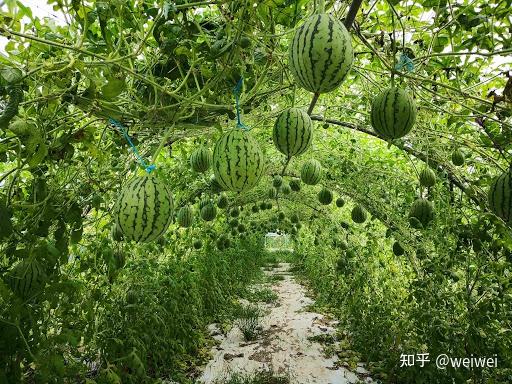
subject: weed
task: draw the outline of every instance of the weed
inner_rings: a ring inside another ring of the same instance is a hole
[[[241,306],[237,313],[237,319],[235,323],[242,333],[244,337],[245,341],[255,340],[258,334],[260,323],[260,318],[262,317],[262,313],[261,309],[257,306],[249,304]]]
[[[278,295],[269,288],[264,288],[260,289],[252,290],[248,290],[244,293],[243,297],[247,299],[248,301],[253,302],[260,302],[271,303],[277,301],[278,297]]]
[[[228,378],[221,381],[216,381],[215,384],[289,384],[290,382],[289,377],[279,376],[275,376],[272,372],[266,371],[262,371],[256,373],[252,375],[242,375],[237,373],[232,375]]]

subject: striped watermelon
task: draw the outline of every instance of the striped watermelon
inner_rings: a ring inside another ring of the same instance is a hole
[[[289,184],[292,191],[297,192],[299,192],[301,189],[301,183],[300,179],[296,178],[290,180]]]
[[[325,188],[322,188],[318,194],[318,199],[320,203],[324,205],[328,205],[332,202],[333,198],[333,194],[332,193],[329,189]]]
[[[285,182],[281,187],[280,190],[283,195],[289,195],[291,192],[292,191],[290,186],[289,183]]]
[[[214,193],[218,193],[222,191],[224,189],[218,181],[214,174],[210,176],[209,185],[210,190]]]
[[[452,163],[456,166],[460,166],[464,165],[465,161],[465,157],[463,152],[459,149],[456,149],[452,154]]]
[[[279,175],[275,175],[273,179],[273,183],[272,183],[274,187],[278,188],[282,185],[283,181],[282,177]]]
[[[46,283],[47,277],[43,267],[33,257],[28,259],[25,259],[17,263],[10,272],[8,276],[7,282],[14,293],[20,297],[26,299],[40,292]]]
[[[427,187],[431,187],[435,185],[436,181],[436,175],[434,171],[429,168],[424,168],[420,173],[419,177],[420,183],[423,186]]]
[[[503,219],[506,223],[510,223],[512,220],[512,203],[511,194],[512,182],[511,171],[510,169],[495,179],[490,188],[488,195],[488,199],[491,210],[497,216]]]
[[[336,201],[336,206],[340,208],[344,206],[345,202],[343,198],[341,197],[339,197]]]
[[[225,193],[221,193],[217,201],[217,207],[221,208],[222,209],[226,208],[228,205],[228,199]]]
[[[371,124],[376,132],[385,138],[390,139],[396,139],[404,136],[409,133],[413,126],[416,118],[416,108],[414,100],[408,94],[405,90],[395,87],[390,87],[385,90],[374,98],[371,109]]]
[[[184,206],[178,211],[177,218],[178,224],[182,227],[187,228],[191,226],[193,222],[193,211],[192,207],[188,206]]]
[[[268,198],[272,199],[276,198],[277,194],[277,189],[274,187],[270,187],[268,191]]]
[[[304,183],[310,185],[316,185],[321,180],[322,176],[322,170],[320,162],[314,159],[311,159],[303,164],[301,171],[301,178]]]
[[[353,209],[351,213],[351,217],[354,222],[357,223],[363,223],[366,221],[367,215],[366,211],[359,205],[356,205]]]
[[[193,152],[190,158],[190,162],[192,170],[196,172],[203,173],[207,171],[210,167],[212,162],[212,154],[208,149],[204,147],[200,147]]]
[[[172,219],[173,207],[173,201],[172,196],[164,183],[152,173],[141,176],[137,176],[131,179],[124,187],[118,199],[115,211],[115,222],[122,232],[126,241],[133,240],[137,242],[149,242],[155,240],[163,234],[167,229]]]
[[[257,142],[250,136],[248,132],[239,128],[235,128],[229,132],[225,133],[218,141],[215,146],[213,157],[213,165],[215,176],[219,184],[224,188],[228,190],[239,192],[245,191],[253,187],[259,182],[264,170],[264,159],[263,154]]]
[[[278,117],[274,125],[273,132],[273,141],[276,147],[280,152],[289,157],[302,154],[308,149],[311,144],[312,138],[312,130],[313,124],[311,119],[307,113],[297,108],[290,108],[283,111]]]
[[[216,215],[216,206],[210,203],[201,208],[200,213],[202,219],[206,221],[211,221],[215,219]]]
[[[200,239],[193,241],[193,245],[194,249],[198,250],[202,248],[203,244],[201,240]]]
[[[340,85],[346,77],[352,65],[353,59],[353,53],[351,37],[345,26],[333,16],[328,14],[316,14],[307,19],[303,25],[296,30],[290,45],[289,60],[291,72],[300,86],[308,91],[316,93],[324,93],[332,91]]]
[[[427,226],[433,219],[434,215],[433,208],[433,204],[426,199],[419,198],[415,200],[410,209],[409,215],[409,219],[410,223],[413,228],[420,229]]]

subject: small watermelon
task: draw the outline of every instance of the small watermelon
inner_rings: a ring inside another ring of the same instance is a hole
[[[277,149],[282,153],[288,157],[295,156],[302,154],[310,147],[312,140],[312,132],[313,124],[311,119],[307,113],[297,108],[289,108],[280,113],[274,125],[273,134],[273,141]]]
[[[355,205],[351,213],[351,217],[354,222],[357,223],[363,223],[366,221],[367,215],[366,211],[359,205]]]
[[[332,192],[328,189],[326,188],[322,188],[319,192],[317,196],[320,203],[324,205],[330,205],[333,199],[333,195]]]
[[[216,180],[224,189],[239,192],[245,191],[254,187],[259,181],[264,171],[264,157],[258,143],[251,136],[246,130],[236,128],[222,135],[215,145],[213,156],[213,167]]]
[[[310,159],[303,164],[301,171],[301,178],[304,183],[310,185],[316,185],[321,180],[322,176],[322,170],[320,162],[314,159]]]
[[[301,183],[300,179],[296,178],[295,178],[291,180],[290,180],[289,184],[292,191],[297,192],[299,192],[301,188]]]
[[[376,132],[385,138],[390,139],[396,139],[404,136],[409,133],[415,123],[416,115],[416,107],[414,101],[405,90],[395,87],[389,87],[373,99],[370,116],[372,126]]]
[[[221,193],[217,201],[217,207],[221,209],[225,209],[228,205],[228,199],[225,193]]]
[[[193,152],[190,158],[190,162],[192,170],[199,173],[203,173],[207,171],[210,167],[212,162],[212,154],[208,149],[204,147],[200,147]]]
[[[279,175],[275,175],[273,179],[273,187],[278,188],[282,185],[283,181],[282,177]]]
[[[435,185],[436,181],[436,175],[434,171],[429,168],[424,168],[420,173],[419,177],[420,183],[422,186],[427,187],[431,187]]]
[[[211,221],[215,219],[216,215],[217,214],[215,205],[211,203],[210,203],[201,208],[200,212],[201,218],[205,221]]]
[[[173,200],[171,195],[165,184],[152,173],[141,176],[137,176],[131,179],[124,187],[117,202],[115,210],[115,224],[119,227],[123,234],[125,240],[133,240],[137,242],[149,242],[157,239],[166,231],[172,219],[173,205]]]
[[[512,171],[510,168],[494,180],[490,187],[488,194],[488,199],[491,210],[494,214],[502,219],[509,225],[512,221],[512,201],[511,197],[512,179],[511,175]]]
[[[452,162],[455,166],[460,166],[464,165],[465,161],[465,157],[463,152],[459,149],[457,149],[451,154]]]
[[[177,220],[180,227],[182,227],[187,228],[191,226],[193,222],[193,211],[192,207],[188,206],[185,206],[179,209],[177,216]]]
[[[340,208],[344,206],[345,202],[343,198],[341,197],[339,197],[336,201],[336,206]]]
[[[412,227],[418,229],[425,228],[432,221],[434,216],[433,205],[430,201],[422,198],[417,198],[419,199],[415,200],[410,209],[409,216],[409,220]]]

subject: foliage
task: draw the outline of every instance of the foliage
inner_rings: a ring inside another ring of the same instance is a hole
[[[262,238],[268,231],[287,234],[298,252],[272,255],[296,261],[298,269],[309,279],[321,300],[341,317],[355,348],[394,382],[510,382],[512,364],[511,303],[512,238],[506,215],[498,213],[495,204],[511,201],[501,197],[490,206],[486,194],[493,181],[508,170],[512,146],[511,1],[392,0],[364,3],[349,31],[355,59],[340,88],[314,97],[298,85],[288,63],[290,40],[301,24],[324,6],[336,21],[346,17],[350,3],[300,0],[249,1],[48,0],[55,12],[63,15],[66,25],[38,15],[21,1],[1,2],[0,33],[6,47],[0,57],[0,382],[76,382],[91,378],[99,382],[142,382],[169,376],[186,383],[206,347],[205,324],[232,311],[232,300],[254,276],[264,260]],[[114,224],[113,209],[126,181],[142,172],[141,159],[156,167],[173,197],[175,212],[186,206],[199,213],[199,201],[219,201],[214,221],[195,220],[185,229],[172,222],[164,236],[146,245],[127,242]],[[207,170],[216,140],[235,127],[245,127],[265,160],[257,186],[242,193],[221,192],[224,185]],[[371,127],[370,111],[374,97],[392,85],[405,89],[417,107],[415,127],[403,138],[384,138]],[[310,148],[298,158],[284,156],[272,144],[273,125],[281,112],[287,108],[309,109],[314,134]],[[399,368],[401,352],[499,357],[499,369],[476,371],[442,371],[427,367]],[[411,224],[407,214],[416,199],[431,201],[435,212],[427,226]],[[37,286],[13,284],[12,276],[27,277],[16,267],[36,260]],[[316,197],[322,188],[331,191],[338,208],[321,205]],[[421,187],[419,172],[427,167],[435,173],[435,184]],[[349,218],[355,205],[369,216],[357,226]],[[209,151],[202,159],[191,168],[190,157],[199,147]],[[288,188],[268,192],[277,174]],[[240,93],[235,106],[233,88],[242,77]],[[392,255],[395,241],[403,248],[403,256]]]

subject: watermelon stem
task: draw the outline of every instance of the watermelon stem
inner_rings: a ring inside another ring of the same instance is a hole
[[[314,94],[307,112],[308,115],[311,115],[316,104],[320,95],[320,93],[318,92],[314,93]]]

